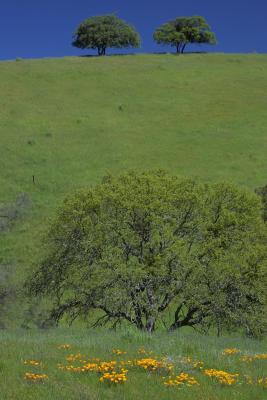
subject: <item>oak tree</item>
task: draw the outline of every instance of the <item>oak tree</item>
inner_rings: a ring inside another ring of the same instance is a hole
[[[193,16],[191,17],[179,17],[164,24],[157,28],[153,36],[154,40],[159,44],[168,45],[175,47],[177,53],[184,53],[185,47],[189,44],[216,44],[216,39],[215,34],[211,31],[210,27],[204,17],[198,16]]]
[[[97,49],[99,55],[105,55],[107,48],[119,48],[140,47],[140,38],[134,27],[128,24],[124,21],[120,19],[115,15],[104,15],[102,16],[94,16],[87,19],[79,25],[75,33],[73,41],[73,46],[83,49]]]
[[[124,320],[140,329],[151,332],[164,320],[167,310],[171,320],[166,319],[165,324],[171,330],[187,326],[205,329],[215,325],[220,333],[222,327],[244,327],[248,333],[260,331],[266,295],[266,231],[261,215],[260,200],[255,194],[227,183],[215,184],[202,184],[192,179],[176,177],[160,171],[148,173],[128,173],[117,177],[107,176],[99,186],[80,191],[66,199],[50,229],[47,242],[47,253],[28,283],[32,295],[48,295],[53,303],[51,315],[58,322],[65,314],[71,321],[80,316],[86,316],[93,310],[98,310],[96,325],[111,322],[115,325]]]

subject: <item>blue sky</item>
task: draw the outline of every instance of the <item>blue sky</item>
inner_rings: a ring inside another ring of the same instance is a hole
[[[254,52],[267,53],[267,0],[163,0],[52,0],[1,0],[0,9],[0,59],[12,59],[18,57],[58,57],[68,55],[84,54],[86,53],[71,46],[72,35],[80,21],[90,16],[116,12],[118,16],[133,24],[142,36],[142,45],[141,52],[170,51],[169,47],[161,48],[152,42],[152,34],[155,28],[161,24],[177,16],[204,15],[216,33],[219,44],[215,47],[204,47],[203,50],[223,52],[249,53]],[[193,46],[187,50],[200,51],[199,47]],[[94,54],[92,50],[86,52]]]

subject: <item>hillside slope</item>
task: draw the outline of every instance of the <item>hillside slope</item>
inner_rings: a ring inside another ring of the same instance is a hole
[[[217,180],[228,179],[251,188],[265,184],[267,179],[267,121],[266,117],[267,101],[267,55],[222,55],[189,54],[184,56],[160,55],[115,56],[106,58],[88,57],[71,57],[59,59],[25,60],[0,63],[0,145],[1,149],[0,170],[0,202],[2,209],[16,208],[20,193],[26,193],[27,210],[14,219],[14,223],[0,232],[0,265],[12,264],[20,273],[15,275],[20,280],[39,254],[40,238],[50,216],[65,196],[76,188],[97,182],[108,171],[116,173],[131,168],[163,168],[177,174],[197,176],[205,180]]]

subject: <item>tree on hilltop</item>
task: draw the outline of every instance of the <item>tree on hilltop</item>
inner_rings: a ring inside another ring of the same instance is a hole
[[[165,23],[155,30],[153,37],[157,44],[170,45],[176,48],[177,53],[184,53],[185,47],[189,44],[216,44],[216,39],[215,34],[211,31],[210,27],[204,17],[198,16],[194,16],[190,17],[178,17],[174,20]]]
[[[83,49],[97,49],[100,56],[105,55],[107,48],[119,48],[140,47],[140,39],[139,35],[133,27],[117,17],[116,15],[104,15],[102,16],[94,16],[83,21],[78,27],[74,35],[73,46]]]
[[[261,332],[266,294],[266,245],[265,226],[262,220],[260,200],[256,195],[228,183],[203,185],[191,179],[174,177],[160,171],[153,173],[128,173],[119,177],[107,176],[99,186],[80,191],[66,199],[51,227],[47,243],[47,254],[27,284],[32,296],[48,295],[53,303],[51,316],[56,322],[66,315],[71,321],[80,316],[88,316],[93,309],[98,311],[96,325],[110,322],[115,326],[123,320],[142,330],[153,332],[163,319],[167,310],[169,315],[165,323],[171,331],[185,326],[198,327],[204,330],[211,326],[216,326],[220,332],[222,326],[244,328],[250,333]]]

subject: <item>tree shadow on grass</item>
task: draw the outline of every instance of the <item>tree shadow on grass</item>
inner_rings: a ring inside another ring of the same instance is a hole
[[[78,57],[85,58],[102,58],[108,57],[127,56],[135,56],[143,53],[116,53],[114,54],[110,53],[112,54],[107,54],[103,56],[99,56],[98,54],[92,54],[78,55]]]
[[[78,55],[78,57],[85,58],[90,58],[109,57],[116,57],[129,56],[148,55],[169,55],[178,56],[182,55],[187,56],[185,55],[200,54],[209,54],[209,52],[205,51],[193,51],[189,52],[189,51],[182,53],[170,52],[164,51],[166,52],[161,52],[141,53],[115,53],[107,54],[104,56],[100,56],[96,54],[90,54]]]

